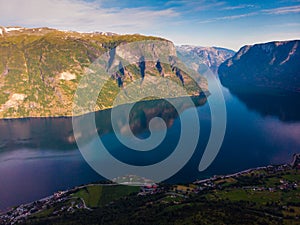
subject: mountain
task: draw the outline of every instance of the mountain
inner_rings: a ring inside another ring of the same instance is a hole
[[[182,63],[177,59],[175,47],[172,42],[158,37],[144,36],[136,34],[132,35],[120,35],[108,32],[83,33],[68,31],[63,31],[47,28],[0,27],[0,118],[38,117],[71,116],[72,112],[73,97],[80,81],[85,75],[94,72],[90,69],[91,65],[102,60],[107,62],[104,68],[106,72],[118,69],[118,71],[113,73],[103,89],[95,107],[95,111],[112,107],[113,102],[120,90],[133,81],[145,77],[150,79],[154,76],[164,77],[173,81],[184,87],[189,95],[196,95],[207,90],[207,81],[202,77],[197,75],[200,88],[188,74],[188,69],[182,70]],[[121,65],[129,58],[136,62],[125,66]],[[144,42],[129,49],[126,44]],[[177,90],[172,90],[176,96]],[[156,90],[152,90],[155,97]]]
[[[236,53],[233,51],[228,49],[216,47],[204,47],[187,45],[183,45],[181,46],[177,46],[176,48],[182,58],[187,59],[183,61],[186,63],[190,62],[190,66],[197,71],[201,72],[203,72],[199,69],[200,65],[205,65],[211,69],[213,73],[216,73],[220,64],[224,62],[227,59],[233,56]]]
[[[219,76],[223,85],[228,87],[233,90],[240,91],[268,92],[272,89],[272,93],[279,92],[287,92],[300,93],[300,40],[295,40],[293,41],[278,41],[261,44],[249,45],[243,47],[231,58],[225,61],[219,68]]]

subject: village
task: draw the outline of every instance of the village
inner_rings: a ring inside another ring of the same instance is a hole
[[[221,190],[227,187],[258,192],[266,191],[271,192],[296,190],[300,184],[299,180],[294,180],[278,179],[278,182],[273,185],[255,184],[251,184],[255,178],[259,179],[268,176],[275,175],[293,170],[298,172],[300,169],[300,154],[294,155],[294,156],[291,164],[276,165],[256,168],[243,171],[229,175],[219,176],[213,176],[212,178],[196,181],[190,184],[174,185],[166,186],[162,184],[150,183],[146,183],[140,186],[140,191],[136,194],[142,197],[146,195],[152,195],[160,193],[163,193],[171,197],[178,196],[185,198],[193,197],[193,195],[201,194],[216,190]],[[59,191],[50,196],[28,204],[21,205],[4,214],[0,215],[0,224],[17,224],[23,222],[32,215],[36,215],[52,208],[60,203],[62,204],[59,208],[55,207],[55,209],[52,213],[52,215],[58,215],[66,212],[73,213],[80,209],[93,210],[87,206],[83,198],[76,198],[71,194],[83,188],[94,185],[111,186],[119,186],[119,184],[111,183],[107,183],[105,184],[91,184],[74,188],[66,191]],[[245,183],[238,183],[246,177],[249,184]]]

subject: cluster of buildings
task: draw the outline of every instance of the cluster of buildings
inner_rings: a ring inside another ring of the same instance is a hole
[[[284,180],[280,180],[280,185],[277,186],[277,188],[284,191],[293,190],[298,188],[298,185],[296,181],[292,182]]]
[[[0,224],[16,224],[25,221],[27,217],[31,216],[33,214],[46,208],[46,205],[43,204],[49,201],[50,199],[46,199],[38,201],[28,204],[19,206],[13,210],[3,215],[0,215]]]
[[[150,194],[156,194],[162,191],[162,187],[161,189],[158,184],[152,183],[153,184],[149,183],[151,184],[146,184],[140,187],[140,192],[137,194],[140,196]]]
[[[255,186],[249,186],[243,187],[244,190],[261,191],[267,191],[274,192],[279,190],[282,191],[287,191],[294,190],[298,188],[298,183],[296,181],[292,182],[282,179],[281,179],[279,184],[274,185],[274,187]]]
[[[244,176],[248,176],[255,173],[259,176],[266,176],[294,169],[300,168],[300,154],[295,154],[293,160],[292,164],[285,164],[281,165],[273,166],[260,167],[246,170],[232,174],[223,176],[213,176],[212,178],[196,181],[192,184],[184,185],[177,185],[173,186],[172,191],[177,193],[186,194],[197,193],[208,190],[223,189],[222,184],[228,182],[229,179],[237,181],[240,178]],[[262,191],[268,191],[273,192],[277,190],[283,191],[287,191],[297,189],[299,185],[297,180],[292,182],[281,178],[280,182],[273,187],[255,186],[245,186],[241,188],[245,190]]]
[[[54,206],[56,204],[60,202],[64,202],[69,200],[71,198],[67,195],[67,191],[59,191],[48,197],[28,204],[21,205],[14,209],[2,215],[0,215],[0,224],[12,224],[10,225],[21,223],[19,222],[24,222],[28,217],[38,213]],[[74,202],[71,202],[71,206],[69,207],[63,206],[58,210],[54,212],[53,213],[53,214],[57,214],[63,211],[73,212],[74,210],[75,212],[74,207],[79,208],[84,208],[84,204],[82,203],[75,204],[75,200]]]
[[[151,180],[141,179],[134,176],[122,177],[123,183],[134,184],[132,183],[140,184],[144,182],[140,187],[140,192],[137,194],[140,196],[152,194],[162,193],[162,192],[178,195],[185,197],[192,193],[196,194],[203,191],[210,190],[223,189],[222,184],[225,184],[231,181],[236,181],[243,176],[247,176],[255,174],[261,176],[266,176],[286,171],[293,169],[300,169],[300,154],[295,154],[292,163],[283,165],[262,167],[251,169],[225,176],[215,176],[211,178],[194,182],[195,183],[184,185],[174,185],[167,189],[154,183],[149,181]],[[73,213],[78,209],[90,209],[86,207],[85,203],[83,199],[72,199],[70,193],[78,189],[78,187],[68,191],[60,191],[55,193],[51,196],[29,204],[21,205],[7,213],[0,216],[0,224],[16,224],[25,221],[30,216],[37,213],[52,207],[59,202],[68,202],[68,204],[61,204],[63,205],[51,214],[57,215],[63,212]],[[283,178],[278,181],[280,182],[271,187],[264,187],[263,185],[257,186],[243,186],[243,190],[262,191],[268,191],[272,192],[277,191],[287,191],[297,189],[299,185],[298,181],[289,181]]]

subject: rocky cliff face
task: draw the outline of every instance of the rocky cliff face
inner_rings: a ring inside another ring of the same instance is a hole
[[[236,53],[233,51],[228,49],[215,47],[201,47],[197,46],[183,45],[184,46],[179,46],[177,47],[177,51],[184,57],[186,57],[188,61],[193,60],[192,65],[191,65],[195,70],[200,72],[199,68],[197,68],[203,64],[210,68],[214,74],[215,73],[216,73],[220,64],[224,62],[227,59],[233,56]]]
[[[190,95],[198,95],[202,90],[207,91],[207,84],[204,78],[200,77],[202,87],[197,86],[194,80],[189,77],[187,73],[177,68],[179,63],[173,43],[164,39],[160,38],[137,35],[119,35],[111,33],[83,33],[63,31],[47,28],[34,28],[30,29],[18,27],[0,27],[0,118],[54,116],[70,116],[72,112],[73,97],[79,82],[83,76],[90,72],[90,65],[103,56],[107,62],[106,68],[107,72],[112,68],[118,66],[118,71],[111,74],[111,78],[108,82],[106,91],[99,100],[97,110],[108,108],[112,105],[115,96],[120,89],[136,79],[147,76],[163,76],[184,86]],[[126,43],[134,43],[147,40],[152,44],[126,49]],[[134,58],[134,63],[124,66],[124,57]],[[147,61],[150,57],[153,61]],[[155,42],[160,43],[159,47]]]
[[[219,74],[222,84],[233,89],[249,90],[258,92],[266,90],[274,90],[282,92],[296,92],[300,93],[300,43],[299,39],[294,41],[281,41],[242,47],[233,57],[225,61],[219,68]]]

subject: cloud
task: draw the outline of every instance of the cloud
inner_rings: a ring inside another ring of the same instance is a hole
[[[296,5],[298,6],[292,6],[275,8],[271,9],[260,10],[248,13],[234,15],[219,17],[209,19],[197,22],[200,24],[208,23],[225,20],[231,20],[238,19],[246,17],[248,17],[256,15],[277,15],[295,13],[299,13],[300,11],[300,5]],[[254,8],[256,7],[253,5],[241,5],[237,6],[231,6],[222,8],[221,10],[232,10],[245,8],[249,7]]]
[[[170,7],[168,6],[173,6],[176,8],[181,8],[181,10],[187,9],[189,11],[203,11],[212,9],[215,10],[217,6],[218,7],[225,5],[226,3],[225,1],[209,0],[181,0],[175,1],[171,0],[173,1],[167,1],[165,4],[165,6]]]
[[[81,0],[29,0],[25,1],[13,0],[8,1],[0,0],[1,16],[2,24],[4,21],[5,25],[17,25],[33,27],[40,26],[47,26],[62,29],[82,31],[112,31],[128,33],[129,32],[136,32],[146,30],[150,27],[158,26],[176,17],[180,14],[171,9],[154,10],[146,7],[130,8],[105,8],[101,6],[101,1],[96,1],[88,2]]]
[[[222,6],[226,4],[225,2],[215,2],[211,1],[213,2],[206,4],[208,3],[199,4],[193,9],[196,11],[202,11],[210,9],[216,9],[214,8]]]
[[[261,12],[268,14],[276,15],[281,14],[298,13],[300,12],[300,5],[295,5],[297,6],[291,6],[275,8],[271,9],[263,10]]]
[[[230,20],[239,19],[241,18],[253,16],[259,14],[256,12],[251,12],[253,13],[248,13],[235,15],[220,17],[214,18],[207,20],[199,21],[198,23],[202,24],[206,23],[217,22],[215,21]]]
[[[287,27],[293,27],[297,26],[300,27],[300,23],[284,23],[286,24],[282,24],[282,26]]]
[[[296,3],[300,2],[300,0],[280,0],[279,3]]]
[[[246,4],[248,5],[243,4],[243,5],[232,6],[228,6],[220,9],[223,10],[233,10],[242,9],[249,8],[253,8],[256,6],[254,5]]]
[[[300,27],[300,23],[294,22],[293,23],[289,23],[275,24],[269,26],[276,27]]]

